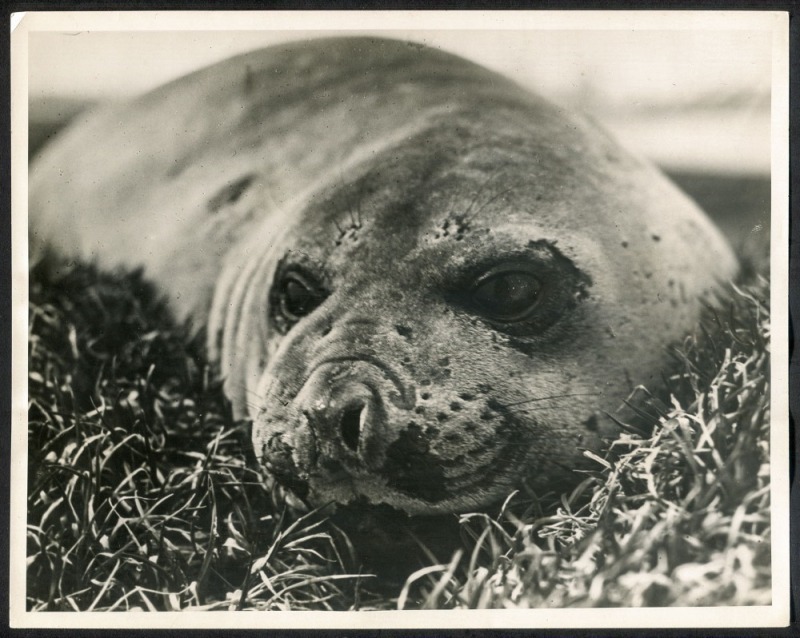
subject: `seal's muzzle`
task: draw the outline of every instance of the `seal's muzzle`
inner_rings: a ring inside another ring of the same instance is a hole
[[[341,464],[352,472],[358,473],[379,467],[385,454],[385,441],[392,438],[387,426],[387,416],[382,396],[394,389],[379,369],[368,362],[351,360],[323,364],[316,368],[295,399],[297,407],[313,433],[318,455],[317,464],[322,466],[333,461]]]
[[[279,386],[272,386],[266,401],[268,414],[257,434],[256,449],[260,449],[264,466],[277,476],[288,475],[307,480],[313,477],[315,484],[348,485],[353,492],[358,492],[358,484],[375,479],[386,461],[388,449],[400,434],[393,427],[392,413],[403,403],[404,390],[399,381],[389,370],[362,359],[353,357],[325,361],[315,367],[296,396],[288,401],[279,396]]]

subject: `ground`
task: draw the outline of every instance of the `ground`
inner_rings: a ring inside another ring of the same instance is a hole
[[[390,586],[359,571],[358,548],[320,511],[302,515],[285,504],[254,467],[248,453],[246,424],[233,422],[227,402],[204,361],[202,347],[174,323],[141,275],[99,273],[86,266],[54,278],[33,271],[30,284],[29,389],[28,608],[33,610],[178,609],[325,609],[770,604],[769,409],[769,328],[768,283],[763,277],[734,289],[675,352],[675,366],[666,372],[672,399],[638,402],[645,410],[602,458],[594,457],[596,466],[571,493],[543,495],[520,489],[498,512],[466,514],[458,519],[462,547],[443,565],[433,559],[402,584]]]

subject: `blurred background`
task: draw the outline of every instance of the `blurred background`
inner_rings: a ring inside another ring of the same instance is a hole
[[[32,157],[69,119],[88,107],[138,94],[190,71],[238,53],[280,42],[333,35],[372,34],[415,41],[456,53],[506,75],[555,102],[590,114],[629,148],[655,161],[713,217],[739,251],[768,251],[770,219],[770,157],[771,40],[769,31],[727,30],[596,30],[564,31],[457,31],[228,31],[32,32],[29,37],[29,151]]]

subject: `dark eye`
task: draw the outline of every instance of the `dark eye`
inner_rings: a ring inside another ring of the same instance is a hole
[[[492,320],[503,322],[511,322],[520,321],[527,318],[539,304],[542,290],[542,283],[532,274],[523,270],[508,269],[488,273],[479,279],[472,290],[471,295],[473,305],[480,313]]]
[[[289,271],[283,274],[279,286],[278,302],[280,313],[286,320],[293,323],[308,315],[323,302],[326,296],[325,292],[314,279],[298,271]]]

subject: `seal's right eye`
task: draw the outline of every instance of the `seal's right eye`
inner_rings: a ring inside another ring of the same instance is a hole
[[[287,328],[309,314],[321,304],[327,296],[327,292],[311,274],[295,269],[281,272],[274,288],[276,294],[273,294],[272,305],[273,310],[282,328]]]
[[[512,336],[534,338],[546,332],[588,295],[586,289],[592,281],[548,242],[528,242],[524,250],[507,256],[500,262],[476,260],[461,272],[454,270],[444,290],[446,300],[460,309],[483,319],[494,329]]]
[[[472,303],[477,310],[486,317],[499,322],[514,322],[526,319],[539,306],[542,284],[539,279],[530,273],[520,269],[504,269],[492,272],[479,279],[472,291],[471,296]]]

